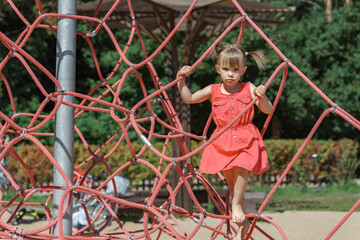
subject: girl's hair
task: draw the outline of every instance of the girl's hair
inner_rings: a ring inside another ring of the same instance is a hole
[[[212,50],[211,54],[213,59],[216,64],[220,65],[224,65],[232,67],[241,66],[245,66],[246,64],[247,58],[250,54],[253,57],[259,69],[262,70],[264,69],[265,61],[265,56],[262,51],[258,51],[246,52],[242,46],[237,44],[228,44],[221,46],[217,46]]]

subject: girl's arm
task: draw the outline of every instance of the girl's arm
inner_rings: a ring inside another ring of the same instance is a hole
[[[184,80],[185,79],[181,79],[177,84],[180,94],[181,95],[184,102],[189,104],[192,103],[199,103],[204,101],[210,98],[211,94],[211,85],[209,85],[204,88],[199,90],[194,93],[191,92]],[[192,74],[192,70],[190,66],[185,66],[181,68],[177,74],[177,77],[186,77]]]
[[[267,114],[270,114],[272,111],[272,104],[271,102],[265,94],[266,93],[266,89],[263,85],[259,85],[257,88],[254,84],[250,83],[250,90],[252,99],[256,98],[255,97],[255,96],[259,97],[258,101],[256,101],[256,104],[261,111]]]

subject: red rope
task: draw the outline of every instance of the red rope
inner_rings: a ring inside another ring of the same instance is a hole
[[[107,23],[121,0],[116,0],[102,19],[97,18],[104,0],[99,0],[98,6],[91,17],[78,15],[68,15],[44,12],[40,0],[34,0],[41,16],[36,17],[33,23],[29,23],[12,1],[8,0],[8,4],[26,26],[14,42],[0,31],[0,41],[9,52],[0,63],[0,76],[5,84],[13,114],[10,118],[0,110],[0,139],[8,132],[14,138],[5,146],[0,146],[0,160],[8,153],[14,157],[20,167],[27,173],[32,189],[26,189],[0,164],[0,168],[9,179],[11,184],[18,192],[10,201],[6,201],[4,208],[0,213],[0,227],[5,230],[0,232],[0,238],[32,239],[37,238],[81,239],[86,235],[84,231],[89,227],[93,232],[92,239],[149,239],[157,232],[157,239],[161,239],[162,233],[177,239],[194,239],[200,228],[205,228],[213,233],[211,239],[221,235],[229,239],[233,238],[232,230],[236,232],[238,227],[230,223],[231,215],[229,208],[229,192],[227,201],[223,201],[210,182],[194,169],[191,157],[200,152],[230,127],[254,105],[256,99],[220,132],[210,140],[205,140],[212,118],[211,114],[203,131],[203,136],[185,132],[166,91],[175,86],[181,77],[164,85],[151,61],[163,50],[195,8],[198,0],[191,3],[184,15],[157,49],[148,56],[145,45],[135,18],[136,12],[130,0],[126,0],[131,18],[131,30],[123,50]],[[24,49],[35,30],[44,29],[51,31],[57,30],[56,26],[42,24],[44,18],[70,18],[89,22],[86,32],[75,33],[83,37],[88,44],[99,81],[86,94],[64,91],[54,75]],[[79,119],[87,111],[109,114],[109,118],[118,123],[119,128],[102,144],[96,149],[91,149],[81,129],[74,124],[74,129],[89,154],[83,162],[74,167],[76,173],[82,178],[77,185],[73,185],[73,180],[67,177],[48,149],[38,140],[36,136],[53,136],[53,133],[42,133],[38,132],[55,117],[57,111],[62,104],[74,108],[75,119]],[[268,117],[262,129],[263,136],[276,109],[286,81],[289,68],[293,70],[321,96],[332,107],[325,110],[316,123],[306,139],[256,213],[246,214],[246,218],[252,218],[250,230],[245,239],[253,239],[252,234],[255,229],[268,239],[274,239],[256,225],[259,219],[269,222],[277,229],[283,239],[287,239],[280,226],[270,219],[262,215],[263,210],[325,117],[332,111],[360,130],[360,121],[335,104],[293,64],[287,58],[260,29],[244,11],[236,0],[231,0],[242,16],[233,21],[192,66],[194,70],[207,56],[210,52],[236,25],[241,24],[237,43],[241,43],[246,25],[255,29],[274,50],[283,61],[274,71],[264,85],[267,89],[283,68],[282,80],[273,105],[273,111]],[[44,99],[34,113],[20,112],[16,104],[13,87],[3,71],[7,66],[11,58],[17,58],[19,62],[19,70],[27,72]],[[40,149],[51,163],[60,173],[68,187],[50,186],[39,186],[31,172],[31,168],[16,151],[16,145],[24,140],[32,142]],[[143,164],[155,176],[150,195],[139,202],[133,202],[117,197],[115,178],[128,168],[137,164]],[[47,225],[26,231],[20,230],[13,226],[12,221],[22,206],[44,206]],[[103,27],[102,33],[107,34],[119,55],[110,73],[104,73],[92,42],[92,37],[96,37]],[[69,236],[64,236],[62,221],[73,199],[81,202],[86,214],[88,225]],[[120,209],[136,208],[143,211],[144,224],[142,230],[130,230],[125,227],[115,213],[115,202]],[[144,97],[129,109],[124,106],[121,92],[130,75],[137,79]],[[206,212],[195,195],[189,182],[197,178],[220,214]],[[133,160],[125,162],[118,168],[113,171],[107,163],[107,159],[115,154],[117,149],[122,143],[127,145]],[[98,166],[102,166],[109,175],[95,190],[87,181],[87,176]],[[183,186],[186,190],[196,209],[193,213],[176,205],[176,195]],[[134,63],[127,58],[127,53],[136,35],[144,58],[139,63]],[[52,198],[52,192],[56,189],[63,190],[59,206],[59,214],[54,220],[48,205]],[[154,93],[149,93],[145,81],[137,69],[147,66],[155,89]],[[37,68],[59,91],[49,92],[32,69]],[[175,215],[183,216],[197,223],[189,233],[184,230]],[[31,203],[27,201],[37,192],[49,192],[50,196],[45,203]],[[93,200],[104,206],[92,220],[86,204]],[[167,154],[170,139],[176,139],[182,154],[175,157]],[[330,238],[360,205],[360,199],[331,232],[326,239]],[[144,144],[139,151],[132,145],[128,133],[134,130]],[[205,142],[202,146],[194,150],[188,150],[184,137]],[[94,224],[105,209],[111,216],[101,228],[97,229]],[[153,205],[161,189],[167,189],[169,196],[160,206]],[[144,156],[144,152],[149,149],[154,152],[159,159],[157,165],[151,164]],[[177,171],[180,177],[178,184],[172,188],[168,182],[169,172]],[[103,233],[112,218],[122,232],[110,233]],[[164,139],[164,147],[158,150],[150,143],[154,139]],[[159,118],[154,110],[160,104],[168,120]],[[220,219],[220,223],[216,226],[207,225],[204,217]],[[74,96],[80,103],[70,103],[63,100],[65,95]],[[105,194],[104,190],[110,181],[115,190],[113,194]],[[169,131],[164,135],[156,133],[155,128],[160,125]],[[114,79],[121,65],[127,67],[118,79]],[[44,114],[42,110],[50,104],[54,104],[50,113]],[[59,235],[54,235],[51,230],[57,223],[59,230]],[[3,216],[12,207],[16,207],[5,221]],[[104,148],[115,141],[115,145],[104,154]],[[19,119],[27,119],[28,124],[24,126],[19,125]],[[80,198],[81,194],[90,194],[86,199]],[[187,161],[181,169],[178,163],[183,161]],[[90,32],[95,22],[97,26]],[[172,226],[171,221],[175,222],[176,227]],[[220,179],[224,180],[223,176],[219,174]],[[225,225],[227,233],[223,231]]]

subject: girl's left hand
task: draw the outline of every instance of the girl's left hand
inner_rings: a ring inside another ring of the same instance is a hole
[[[265,86],[264,85],[260,85],[254,89],[254,95],[260,98],[263,98],[265,96],[266,90]]]

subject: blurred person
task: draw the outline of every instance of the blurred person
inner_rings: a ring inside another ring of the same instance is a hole
[[[9,180],[5,174],[0,167],[0,202],[3,201],[6,190],[8,189],[10,185],[10,181]],[[8,135],[6,133],[3,138],[2,144],[0,142],[0,146],[1,145],[5,144],[6,145],[10,139]],[[6,157],[7,153],[1,160],[1,163],[5,168],[7,164]],[[2,209],[2,203],[0,203],[0,212]],[[4,150],[0,150],[0,154],[2,151]]]

